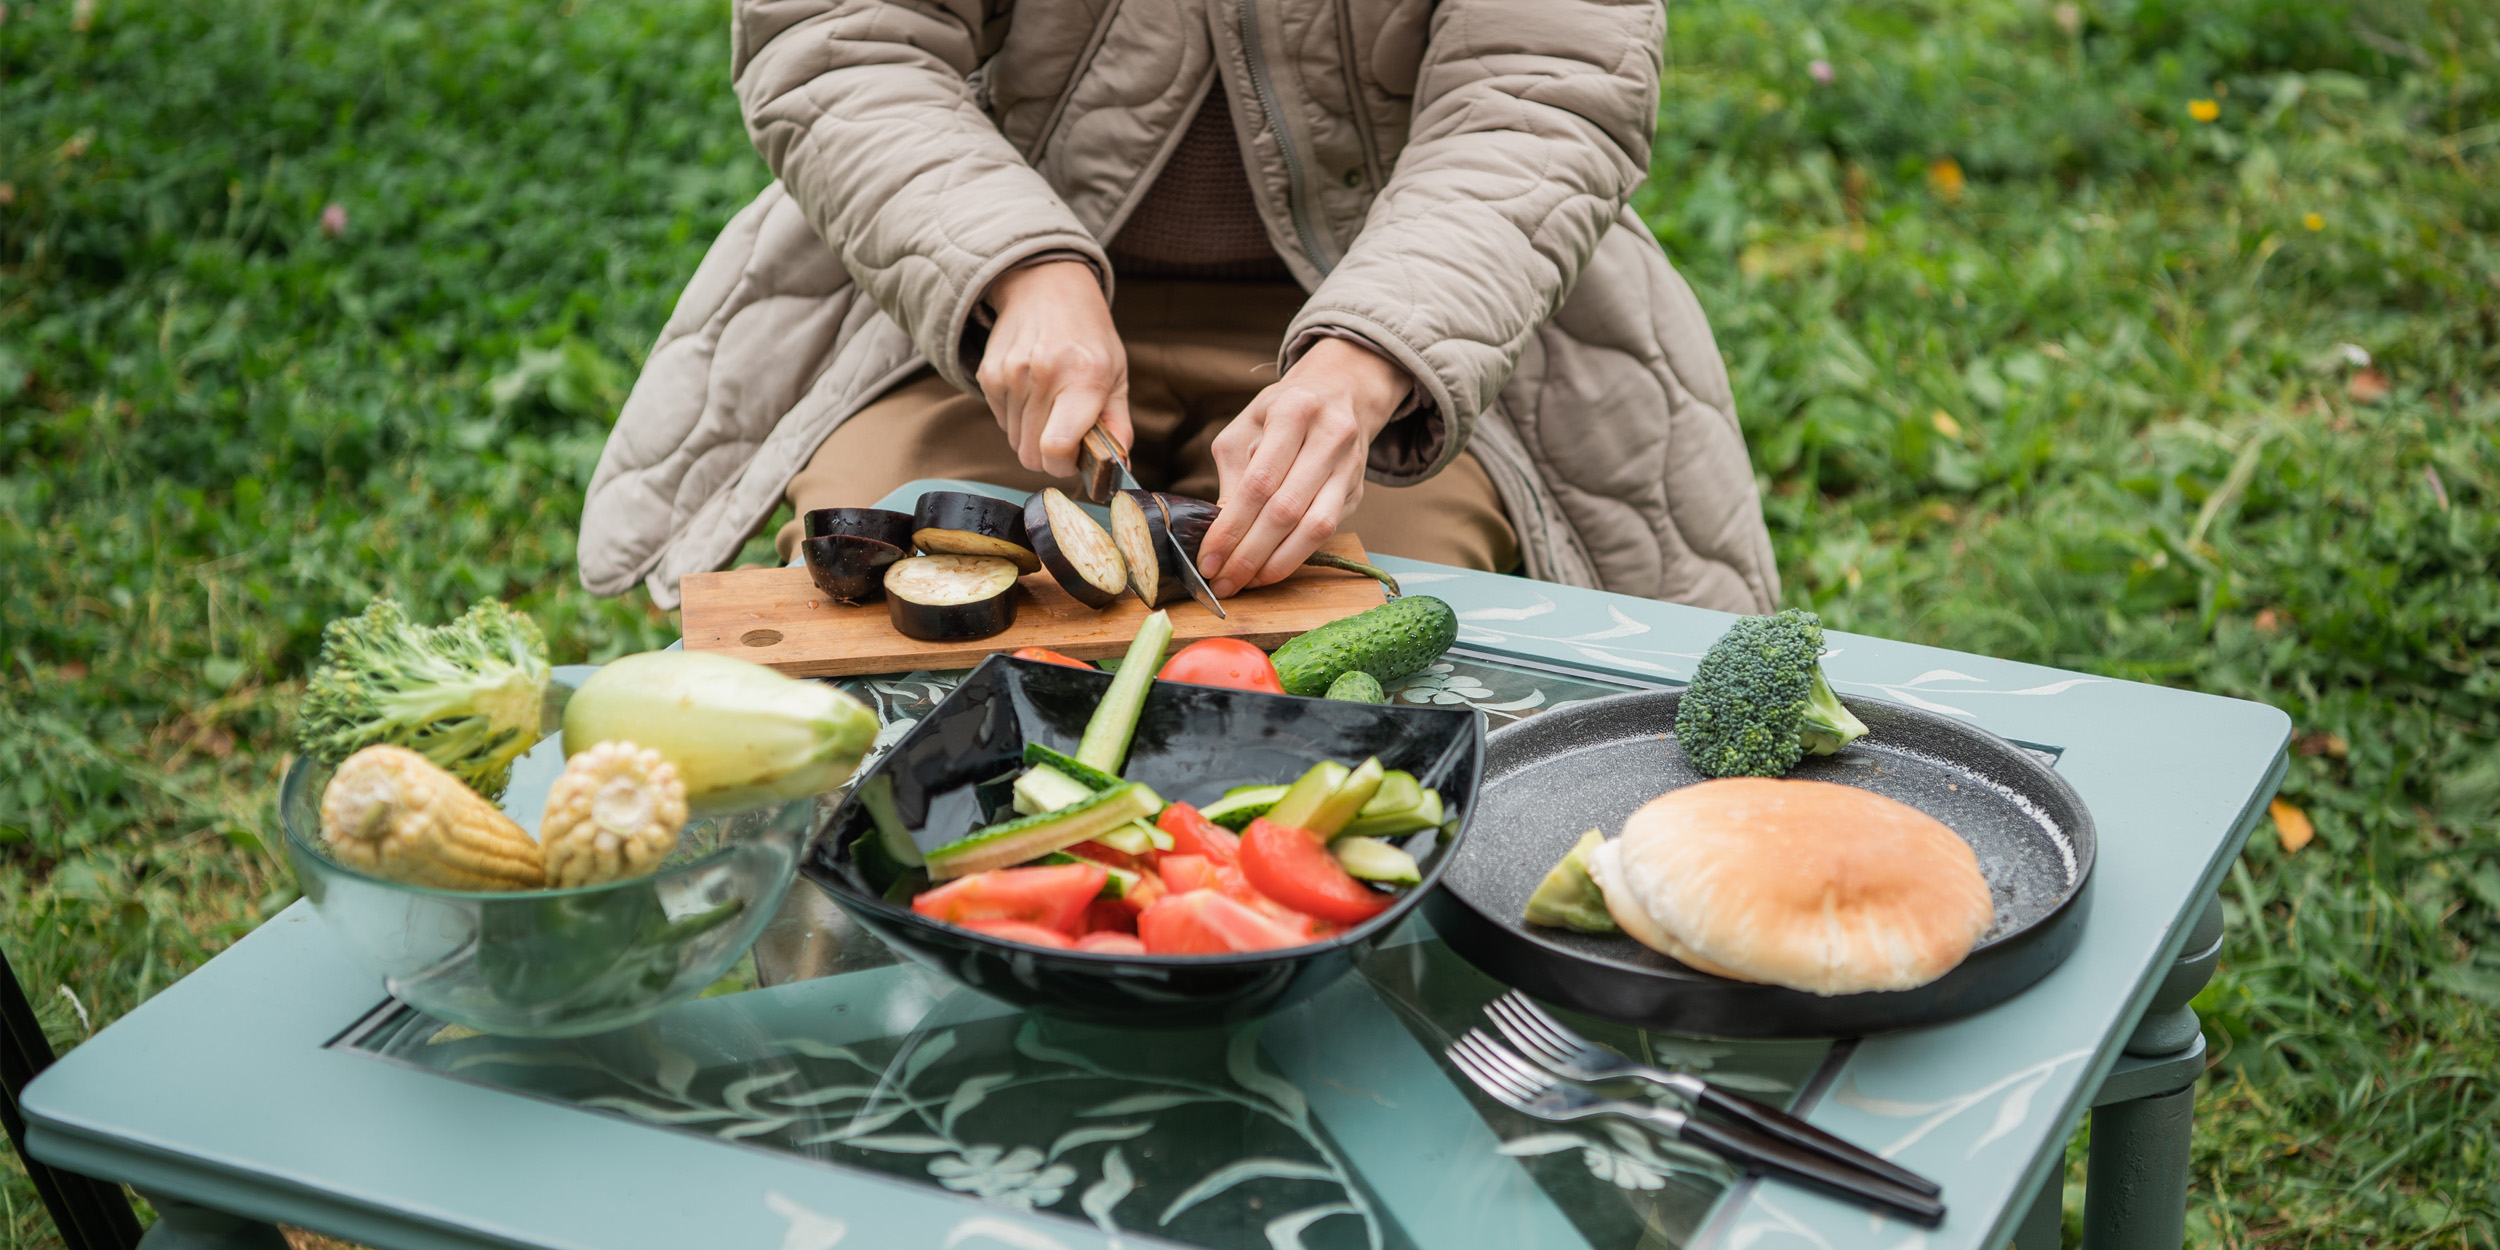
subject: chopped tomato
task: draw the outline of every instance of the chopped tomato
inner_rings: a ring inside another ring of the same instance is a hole
[[[1212,638],[1193,643],[1176,652],[1156,676],[1164,680],[1278,694],[1286,693],[1269,655],[1247,641],[1233,638]]]
[[[1239,836],[1207,819],[1197,809],[1187,803],[1174,803],[1166,806],[1156,821],[1156,826],[1172,837],[1174,845],[1165,855],[1203,856],[1218,863],[1236,863],[1239,856]]]
[[[1194,890],[1213,890],[1257,911],[1267,918],[1309,939],[1317,930],[1313,918],[1292,909],[1258,891],[1236,864],[1218,862],[1202,856],[1167,855],[1162,858],[1161,875],[1167,890],[1176,895]]]
[[[1000,869],[972,874],[920,894],[912,900],[912,910],[931,919],[970,927],[992,921],[1010,921],[1045,927],[1072,937],[1080,931],[1089,906],[1107,881],[1107,870],[1098,864],[1075,863],[1059,865]]]
[[[1086,934],[1106,932],[1117,933],[1134,933],[1136,925],[1136,914],[1119,899],[1098,899],[1088,906],[1083,928]]]
[[[1177,894],[1195,890],[1220,888],[1214,869],[1214,863],[1204,855],[1168,853],[1160,857],[1159,873],[1169,890]]]
[[[1241,870],[1254,889],[1288,907],[1329,922],[1354,926],[1387,908],[1392,900],[1350,877],[1329,853],[1324,841],[1312,832],[1259,818],[1252,821],[1242,840]]]
[[[1139,916],[1139,938],[1149,954],[1214,954],[1276,949],[1306,944],[1309,938],[1216,891],[1202,889],[1168,896]]]
[[[1096,666],[1047,648],[1037,647],[1024,647],[1010,653],[1013,658],[1097,671]]]
[[[1057,931],[1037,925],[1011,920],[991,920],[965,923],[960,926],[992,937],[1016,942],[1055,949],[1070,949],[1072,945],[1069,937]]]
[[[1087,952],[1126,955],[1143,955],[1149,953],[1143,942],[1133,934],[1097,931],[1086,935],[1075,942],[1074,949]]]

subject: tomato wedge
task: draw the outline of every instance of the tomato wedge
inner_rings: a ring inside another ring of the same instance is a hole
[[[1212,890],[1251,908],[1276,923],[1308,940],[1317,934],[1318,926],[1312,917],[1291,909],[1256,890],[1237,864],[1217,862],[1202,856],[1185,856],[1166,854],[1162,861],[1162,878],[1171,895],[1196,890]]]
[[[1164,680],[1278,694],[1286,693],[1269,655],[1251,643],[1235,638],[1209,638],[1191,644],[1176,652],[1156,676]]]
[[[970,927],[1001,921],[1041,926],[1072,937],[1081,931],[1088,908],[1107,880],[1107,870],[1098,864],[1077,863],[1061,865],[999,869],[972,874],[916,896],[911,903],[914,912],[935,920]]]
[[[1344,925],[1356,925],[1386,909],[1393,899],[1373,891],[1344,872],[1317,834],[1260,818],[1252,821],[1241,842],[1241,869],[1250,886],[1282,905],[1326,921]]]
[[[1142,955],[1150,953],[1140,939],[1130,934],[1114,932],[1093,932],[1078,939],[1073,946],[1076,950],[1097,953],[1128,955]]]
[[[1156,821],[1156,826],[1172,837],[1174,845],[1165,855],[1203,856],[1218,863],[1237,863],[1239,856],[1239,836],[1205,818],[1197,808],[1185,803],[1168,804]]]
[[[1308,939],[1250,908],[1212,889],[1170,895],[1140,915],[1138,936],[1148,953],[1181,955],[1231,953],[1283,948],[1305,944]]]
[[[1032,924],[1009,920],[992,920],[967,923],[960,926],[988,936],[1035,946],[1057,949],[1070,949],[1072,945],[1069,937],[1055,930]]]
[[[1037,647],[1024,647],[1011,652],[1012,658],[1041,662],[1094,671],[1099,671],[1095,665],[1063,654],[1047,648]]]
[[[1135,913],[1125,906],[1121,899],[1096,899],[1088,908],[1083,924],[1084,933],[1088,934],[1104,932],[1134,934],[1136,920]]]

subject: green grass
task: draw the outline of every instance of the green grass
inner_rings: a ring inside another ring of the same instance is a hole
[[[2190,1238],[2211,1245],[2500,1245],[2493,1076],[2500,1064],[2500,410],[2500,15],[2477,2],[1684,0],[1675,5],[1660,154],[1640,206],[1702,296],[1734,374],[1789,592],[1840,627],[2274,702],[2302,731],[2285,795],[2316,820],[2317,841],[2290,855],[2263,829],[2231,878],[2225,969],[2200,1002],[2219,1060],[2202,1095]],[[0,38],[0,694],[0,936],[63,1048],[210,957],[294,895],[290,874],[261,838],[302,672],[324,621],[385,590],[434,615],[498,594],[536,613],[562,660],[609,657],[673,634],[642,597],[596,602],[576,589],[570,556],[578,497],[621,391],[710,235],[763,181],[727,94],[724,7],[712,0],[431,0],[415,3],[12,0]],[[0,1176],[0,1245],[54,1245],[21,1175]]]

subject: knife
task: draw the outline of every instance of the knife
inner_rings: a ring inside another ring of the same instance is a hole
[[[1177,554],[1183,585],[1195,601],[1219,619],[1228,619],[1228,614],[1197,569],[1195,560],[1172,532],[1169,512],[1159,493],[1145,492],[1133,474],[1124,451],[1099,423],[1086,434],[1080,446],[1079,479],[1092,503],[1108,502],[1113,488],[1144,492],[1162,514],[1164,540]],[[1104,466],[1116,469],[1116,475],[1103,473]]]

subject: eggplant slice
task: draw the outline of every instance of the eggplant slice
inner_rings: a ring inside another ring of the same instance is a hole
[[[841,535],[857,535],[887,543],[908,552],[914,544],[915,519],[910,513],[874,508],[822,508],[808,511],[802,518],[805,538],[820,538]]]
[[[1048,487],[1029,497],[1023,522],[1043,567],[1073,597],[1090,608],[1103,609],[1128,588],[1128,568],[1119,545],[1090,514],[1057,487]]]
[[[1148,491],[1120,491],[1110,499],[1111,535],[1126,563],[1131,587],[1150,609],[1187,594],[1179,568],[1180,556],[1175,546],[1166,540],[1166,526],[1163,512]]]
[[[1198,559],[1202,544],[1220,509],[1214,503],[1173,493],[1123,492],[1139,496],[1135,502],[1150,531],[1159,539],[1164,528],[1163,511],[1168,510],[1170,532],[1177,540],[1177,545],[1190,561]],[[1401,589],[1394,576],[1371,565],[1324,552],[1315,552],[1303,561],[1308,566],[1329,568],[1373,578],[1382,584],[1390,598],[1401,596]],[[1186,591],[1178,582],[1178,573],[1166,565],[1157,565],[1164,570],[1159,594],[1164,601]],[[1121,526],[1122,510],[1117,500],[1112,506],[1115,531]],[[1168,552],[1168,547],[1158,541],[1157,551]],[[1159,499],[1164,508],[1154,506]]]
[[[905,636],[925,641],[950,642],[990,637],[1011,627],[1016,617],[1017,565],[1001,556],[942,554],[901,559],[887,568],[883,580],[892,624]]]
[[[1042,566],[1028,533],[1025,511],[1012,502],[965,492],[935,491],[922,494],[915,512],[913,542],[924,553],[999,557],[1012,561],[1021,575],[1039,571]]]
[[[905,547],[856,533],[806,538],[801,544],[806,566],[815,585],[834,601],[849,604],[872,602],[885,597],[883,578],[887,568],[905,558]]]

